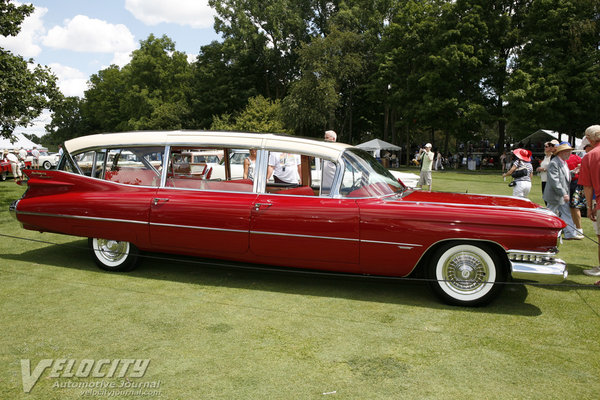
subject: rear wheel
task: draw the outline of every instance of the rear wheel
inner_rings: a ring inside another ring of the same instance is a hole
[[[506,280],[506,272],[499,257],[487,246],[483,244],[449,243],[437,250],[429,266],[429,278],[434,280],[430,284],[434,292],[445,302],[452,305],[471,306],[477,306],[487,304],[500,293],[503,285],[499,283]]]
[[[136,267],[139,252],[136,246],[128,242],[96,238],[89,238],[88,243],[94,260],[99,267],[108,271],[129,271]]]

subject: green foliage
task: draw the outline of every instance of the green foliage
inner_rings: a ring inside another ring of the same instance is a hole
[[[82,116],[82,106],[85,101],[77,97],[66,97],[55,107],[51,123],[44,128],[50,133],[42,137],[43,144],[47,146],[50,145],[57,145],[71,138],[88,134],[89,130]]]
[[[86,101],[82,108],[84,117],[92,132],[138,130],[178,129],[188,127],[191,113],[189,103],[190,92],[189,83],[192,77],[192,70],[184,53],[175,50],[175,44],[167,37],[157,38],[150,34],[147,40],[141,41],[139,49],[133,52],[131,62],[121,69],[114,65],[90,77],[90,87],[85,93]]]
[[[10,137],[17,126],[26,126],[46,108],[53,106],[55,101],[61,97],[56,86],[56,78],[47,67],[37,65],[33,68],[28,68],[32,61],[27,61],[20,56],[16,56],[0,47],[0,136]],[[0,0],[0,34],[4,36],[13,36],[18,34],[23,19],[33,11],[33,7],[29,5],[16,6],[7,0]]]
[[[526,118],[532,123],[538,126],[550,126],[559,131],[572,134],[580,134],[590,123],[596,123],[600,115],[600,25],[598,18],[600,14],[600,4],[595,0],[551,0],[533,2],[529,8],[524,21],[523,34],[529,39],[519,52],[515,62],[516,71],[511,80],[512,115],[520,119]],[[520,98],[528,99],[526,104],[513,101]]]
[[[29,16],[34,10],[33,4],[24,4],[17,6],[9,0],[0,0],[0,35],[5,36],[16,36],[20,31],[22,23],[25,17]]]
[[[206,129],[210,127],[213,116],[239,111],[246,105],[249,98],[258,94],[254,78],[260,74],[254,72],[254,65],[250,57],[243,56],[236,51],[236,46],[228,39],[224,43],[214,42],[209,45],[202,47],[196,61],[192,66],[193,71],[191,84],[190,103],[192,114],[191,127]]]
[[[260,96],[249,99],[246,108],[234,117],[229,114],[224,114],[220,116],[215,116],[210,130],[240,131],[253,132],[289,133],[285,128],[282,121],[281,110],[281,105],[279,100],[271,101]]]

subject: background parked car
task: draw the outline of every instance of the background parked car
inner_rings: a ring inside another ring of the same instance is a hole
[[[39,167],[44,169],[49,170],[57,166],[61,156],[57,153],[50,153],[46,151],[40,151],[39,162],[38,161]],[[34,158],[30,151],[27,156],[26,161],[31,164]]]

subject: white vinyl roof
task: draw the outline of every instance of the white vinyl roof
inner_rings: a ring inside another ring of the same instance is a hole
[[[344,149],[351,147],[345,144],[321,141],[310,139],[272,134],[204,131],[139,131],[133,132],[99,134],[80,137],[65,141],[65,149],[71,153],[89,149],[110,147],[153,146],[162,146],[166,145],[177,146],[205,147],[246,148],[267,149],[275,151],[303,153],[330,159],[336,159]]]

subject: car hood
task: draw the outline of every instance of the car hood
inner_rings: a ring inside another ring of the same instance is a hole
[[[416,220],[424,218],[424,212],[428,218],[439,222],[457,224],[463,223],[475,225],[518,226],[525,227],[542,227],[554,229],[564,229],[565,223],[552,212],[527,199],[510,196],[499,196],[480,194],[472,194],[433,192],[414,190],[406,192],[402,197],[391,197],[387,199],[390,206],[394,204],[408,206]]]
[[[479,194],[447,193],[443,192],[432,192],[416,190],[410,192],[402,198],[406,201],[434,203],[441,203],[447,205],[468,205],[487,206],[500,207],[523,208],[539,208],[539,205],[527,199],[510,196],[502,196]]]

